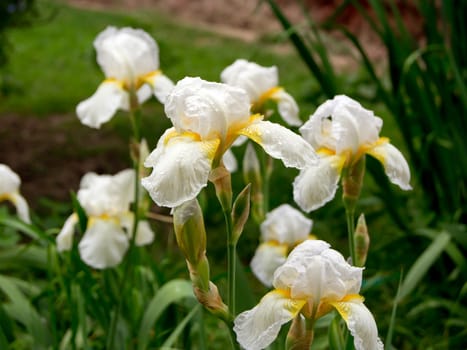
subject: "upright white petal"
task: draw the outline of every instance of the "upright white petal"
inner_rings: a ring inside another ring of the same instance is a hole
[[[257,306],[250,310],[242,313],[234,320],[234,330],[237,335],[237,340],[243,348],[250,350],[263,349],[270,345],[276,338],[282,325],[290,321],[295,317],[306,302],[305,300],[294,300],[289,298],[286,292],[275,290],[265,295]]]
[[[378,332],[375,320],[372,314],[364,304],[362,298],[353,298],[348,301],[344,301],[332,303],[342,317],[345,321],[349,330],[354,338],[354,343],[356,350],[383,350],[384,346],[382,342],[378,337]]]
[[[57,249],[59,252],[71,250],[73,241],[74,229],[75,226],[78,222],[78,215],[74,213],[68,217],[63,226],[60,232],[56,237]]]
[[[122,108],[126,105],[128,105],[128,93],[123,89],[119,83],[111,81],[106,81],[101,84],[93,95],[89,98],[79,103],[76,109],[77,116],[84,125],[95,128],[100,128],[100,125],[110,120],[114,115],[118,109]]]
[[[266,121],[258,121],[239,131],[240,134],[248,137],[263,147],[266,153],[274,158],[282,160],[286,167],[292,167],[302,169],[316,162],[317,158],[316,154],[312,147],[303,138],[286,128],[280,125]]]
[[[2,164],[0,164],[0,196],[4,195],[5,194],[14,192],[18,190],[20,186],[21,182],[20,178],[9,166]]]
[[[373,112],[364,108],[356,101],[344,95],[338,95],[319,106],[315,112],[305,124],[299,129],[304,137],[311,145],[317,149],[324,147],[335,151],[339,154],[340,152],[351,150],[356,153],[360,145],[372,144],[377,141],[382,124],[382,120],[375,116]]]
[[[279,113],[284,120],[288,124],[292,126],[299,126],[303,124],[302,120],[299,117],[299,109],[297,104],[294,98],[289,94],[282,89],[277,89],[275,93],[271,97],[277,101]]]
[[[165,141],[159,143],[156,149],[149,156],[143,165],[154,168],[151,174],[147,177],[142,179],[142,184],[146,189],[154,201],[160,206],[174,207],[179,205],[188,200],[195,198],[199,193],[207,184],[212,162],[219,143],[217,139],[206,141],[197,141],[188,136],[179,136],[171,138],[165,145]]]
[[[156,70],[159,68],[159,53],[157,45],[153,38],[141,29],[125,28],[118,29],[114,27],[108,27],[96,37],[94,44],[97,54],[97,60],[107,78],[115,78],[120,80],[129,82],[130,80]]]
[[[88,216],[115,215],[128,211],[130,203],[134,200],[134,170],[130,169],[126,169],[114,175],[98,175],[94,173],[89,173],[84,176],[81,182],[77,196],[78,200]]]
[[[408,190],[412,189],[410,182],[410,172],[409,165],[400,151],[390,143],[385,142],[369,150],[367,153],[379,160],[382,164],[385,170],[385,172],[391,182],[397,185],[404,190]]]
[[[259,245],[255,252],[250,264],[252,271],[259,280],[267,287],[271,287],[276,269],[284,263],[286,259],[287,253],[287,245],[281,245],[273,244],[266,242]]]
[[[129,244],[128,238],[118,223],[112,219],[108,220],[93,218],[88,221],[88,227],[78,246],[81,258],[85,263],[94,268],[99,269],[117,266],[122,260],[128,248]]]
[[[301,209],[307,212],[317,209],[333,199],[337,190],[340,177],[339,157],[337,156],[321,157],[318,163],[300,171],[300,173],[295,179],[293,183],[293,189],[294,199]]]
[[[312,220],[308,219],[298,210],[287,204],[283,204],[268,213],[267,214],[265,220],[260,224],[261,238],[263,242],[271,241],[275,241],[282,244],[284,243],[291,246],[307,239],[310,233],[312,225]]]
[[[251,103],[257,102],[261,95],[270,89],[278,85],[278,71],[276,66],[266,67],[261,66],[256,63],[241,59],[237,59],[234,63],[224,69],[221,74],[221,81],[224,83],[242,88],[248,93]]]

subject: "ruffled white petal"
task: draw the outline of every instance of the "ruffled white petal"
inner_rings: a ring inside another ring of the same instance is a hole
[[[198,134],[204,139],[210,139],[216,137],[224,139],[231,128],[236,130],[242,125],[248,123],[250,116],[250,105],[248,96],[244,90],[240,88],[224,84],[205,81],[199,78],[186,77],[178,82],[167,98],[165,105],[165,112],[178,132],[190,131]]]
[[[97,269],[101,269],[116,266],[121,262],[128,248],[129,244],[128,237],[117,222],[115,220],[90,218],[88,222],[88,227],[78,246],[81,258],[87,265]]]
[[[282,89],[278,89],[272,96],[273,99],[277,101],[279,114],[281,115],[284,120],[288,124],[292,126],[299,126],[303,123],[299,117],[299,109],[297,104],[294,98],[289,94]]]
[[[410,184],[410,172],[409,165],[400,151],[390,143],[383,143],[369,150],[367,153],[379,160],[382,164],[385,170],[385,172],[391,182],[397,185],[404,190],[411,190],[412,188]]]
[[[285,262],[287,253],[287,246],[283,245],[271,244],[266,242],[261,244],[257,249],[252,259],[250,264],[252,271],[259,280],[267,287],[271,287],[274,275],[275,270]]]
[[[63,226],[60,232],[56,238],[57,250],[60,252],[64,251],[71,250],[73,241],[74,229],[75,226],[78,222],[78,216],[74,213],[68,217]]]
[[[299,175],[295,179],[293,183],[293,189],[294,199],[301,209],[307,212],[317,209],[321,207],[328,202],[333,199],[337,190],[340,177],[339,159],[337,156],[321,157],[318,164],[309,167],[301,171]]]
[[[281,159],[286,167],[292,167],[300,169],[306,168],[316,162],[317,158],[316,154],[312,147],[303,138],[286,128],[280,125],[266,121],[258,121],[239,131],[240,134],[248,137],[263,147],[266,153],[277,159]]]
[[[235,156],[233,152],[232,152],[229,148],[224,154],[222,158],[223,163],[226,169],[231,173],[237,171],[238,167],[237,161]]]
[[[237,340],[243,348],[249,350],[264,349],[274,341],[278,334],[282,325],[290,321],[295,317],[306,302],[305,300],[293,300],[289,298],[285,292],[275,290],[265,295],[261,300],[259,304],[252,309],[241,313],[234,321],[234,330],[237,335]]]
[[[124,108],[124,106],[128,104],[128,93],[124,90],[122,88],[119,83],[111,81],[107,81],[102,83],[91,97],[79,103],[76,109],[77,116],[84,125],[95,128],[99,128],[104,123],[111,119],[119,108]]]
[[[331,303],[334,306],[345,321],[349,330],[354,338],[354,343],[356,350],[383,350],[384,348],[382,341],[378,337],[378,332],[376,323],[374,317],[368,309],[363,303],[363,298],[352,298],[351,300]]]
[[[160,206],[174,207],[179,205],[188,200],[195,198],[199,193],[207,184],[212,162],[219,143],[218,139],[206,141],[197,141],[188,136],[177,136],[169,139],[166,145],[164,139],[149,156],[144,163],[145,166],[154,168],[151,174],[147,177],[142,179],[142,184],[146,189],[154,201]]]
[[[29,213],[29,208],[27,202],[23,196],[18,192],[14,192],[10,194],[10,198],[12,202],[15,206],[17,211],[18,217],[22,220],[27,223],[31,223],[31,221]]]

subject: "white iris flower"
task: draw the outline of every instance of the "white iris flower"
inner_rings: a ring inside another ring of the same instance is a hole
[[[341,315],[354,338],[355,350],[383,350],[383,344],[379,338],[376,323],[373,316],[363,303],[363,297],[359,295],[362,279],[362,268],[354,267],[348,264],[340,253],[330,248],[329,244],[320,240],[306,240],[295,248],[290,254],[284,264],[275,271],[273,284],[275,289],[264,296],[256,307],[238,315],[234,322],[238,341],[245,349],[252,350],[265,348],[273,342],[278,334],[282,325],[297,317],[305,317],[313,322],[334,309]]]
[[[120,172],[115,175],[98,175],[94,173],[88,173],[83,176],[77,196],[79,202],[88,217],[87,228],[78,246],[81,258],[87,265],[100,269],[116,266],[121,262],[129,246],[134,222],[134,215],[130,210],[130,203],[134,201],[134,190],[135,172],[131,168]],[[58,251],[70,250],[72,246],[74,227],[78,221],[78,215],[74,212],[66,221],[61,231],[56,239]],[[138,246],[149,244],[154,240],[154,234],[147,221],[139,221],[134,244]]]
[[[125,27],[120,29],[110,26],[100,33],[94,41],[94,45],[97,55],[97,61],[104,73],[106,78],[91,97],[78,104],[76,111],[78,116],[82,123],[93,128],[99,128],[101,124],[110,120],[118,109],[130,110],[130,91],[136,94],[139,103],[144,103],[153,93],[160,102],[164,103],[167,95],[173,87],[173,82],[159,71],[159,50],[157,44],[152,37],[142,30]]]
[[[246,91],[249,97],[253,112],[260,111],[266,101],[271,100],[276,102],[280,116],[284,119],[285,122],[292,126],[299,126],[303,123],[298,116],[299,110],[298,105],[291,95],[286,92],[282,87],[278,86],[278,70],[276,66],[267,67],[261,66],[256,63],[242,59],[238,59],[232,64],[224,69],[221,74],[221,82],[242,88]]]
[[[298,135],[280,125],[263,120],[261,115],[250,115],[250,105],[248,95],[243,89],[225,84],[205,81],[199,78],[187,77],[178,82],[167,99],[165,106],[165,112],[172,122],[173,127],[165,131],[154,150],[145,161],[145,166],[154,168],[150,176],[142,179],[142,183],[158,206],[175,207],[196,197],[207,184],[211,170],[219,166],[223,155],[240,135],[244,135],[261,145],[270,156],[281,159],[286,166],[302,169],[315,160],[316,156],[311,146]]]
[[[310,233],[312,226],[312,221],[304,216],[301,212],[287,204],[283,204],[270,212],[266,215],[266,219],[260,224],[261,239],[261,243],[257,249],[250,264],[252,271],[261,282],[271,288],[275,270],[285,262],[288,254],[295,246],[307,239],[316,239]]]
[[[368,154],[381,162],[390,181],[404,190],[410,190],[410,170],[407,162],[399,150],[389,143],[389,139],[378,136],[383,123],[379,117],[375,116],[373,112],[364,108],[356,101],[344,95],[340,95],[323,103],[310,118],[300,129],[301,134],[315,149],[320,157],[318,165],[302,170],[294,182],[294,199],[304,211],[311,211],[322,206],[334,197],[343,168],[353,166],[363,155]]]
[[[23,196],[20,194],[19,190],[21,182],[20,178],[11,168],[4,164],[0,164],[0,201],[7,200],[11,202],[16,208],[19,219],[20,218],[27,223],[31,222],[29,214],[29,208],[27,203]]]

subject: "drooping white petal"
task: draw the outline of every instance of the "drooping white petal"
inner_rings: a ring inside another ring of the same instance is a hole
[[[10,194],[10,198],[12,202],[15,206],[17,211],[18,217],[22,220],[27,223],[31,223],[31,221],[29,213],[29,207],[26,200],[25,199],[19,192],[13,192]]]
[[[294,98],[289,94],[282,89],[277,89],[275,93],[271,97],[278,102],[277,103],[279,113],[286,123],[292,126],[299,126],[303,123],[299,117],[299,109],[297,104]]]
[[[63,226],[60,232],[56,237],[57,249],[60,252],[70,250],[72,247],[73,238],[75,225],[78,223],[78,216],[74,213],[68,217]]]
[[[156,70],[159,68],[159,52],[157,44],[152,37],[141,29],[134,29],[129,27],[118,29],[114,27],[108,27],[96,37],[94,44],[97,54],[97,60],[107,78],[114,78],[127,82],[135,78]]]
[[[272,244],[267,242],[260,244],[260,245],[255,252],[250,264],[252,271],[259,280],[266,286],[271,288],[275,270],[285,262],[287,253],[287,245],[282,245]]]
[[[83,124],[93,128],[99,128],[104,123],[110,120],[119,108],[123,109],[128,103],[128,93],[123,89],[119,83],[111,81],[106,81],[101,84],[93,95],[87,99],[79,103],[76,109],[77,116]]]
[[[90,218],[87,229],[78,246],[81,258],[85,263],[94,268],[101,269],[116,266],[121,262],[128,248],[129,244],[128,238],[120,226],[119,223],[111,219],[106,219]]]
[[[348,301],[345,301],[330,303],[334,306],[345,321],[349,330],[354,338],[354,343],[356,350],[383,350],[384,348],[382,341],[378,337],[378,332],[375,320],[372,314],[364,304],[362,298],[352,298]]]
[[[293,245],[307,239],[310,233],[312,225],[312,220],[308,219],[298,210],[287,204],[283,204],[266,214],[266,219],[260,224],[261,237],[262,241],[266,242],[269,241],[275,241],[282,244]]]
[[[262,146],[266,153],[274,158],[282,160],[286,167],[292,167],[302,169],[316,162],[317,157],[315,152],[311,146],[303,138],[286,128],[280,125],[266,121],[258,121],[251,124],[245,128],[240,130],[239,134],[246,136]]]
[[[164,105],[168,96],[174,88],[174,83],[168,77],[163,74],[159,73],[160,74],[154,74],[149,77],[145,80],[151,85],[153,93],[159,101]]]
[[[159,143],[155,150],[149,156],[143,165],[154,168],[151,174],[147,177],[142,179],[142,184],[146,189],[154,201],[160,206],[174,207],[179,205],[188,200],[195,198],[199,193],[207,184],[212,162],[219,144],[219,140],[215,139],[206,141],[198,141],[189,136],[180,135],[169,139],[165,145],[165,141]]]
[[[306,302],[305,300],[294,300],[289,298],[286,292],[278,290],[274,290],[263,297],[257,306],[250,310],[241,313],[234,321],[234,330],[237,335],[237,340],[241,346],[248,350],[264,349],[274,341],[278,334],[282,325],[290,321],[295,317]]]
[[[231,149],[228,149],[223,155],[222,160],[226,169],[231,173],[237,171],[238,167],[237,161],[235,156]]]
[[[144,220],[140,220],[138,223],[135,240],[135,245],[140,246],[147,245],[152,243],[155,235],[148,221]],[[121,225],[125,230],[129,240],[131,240],[133,230],[134,220],[134,215],[132,212],[128,212],[121,215],[119,219]]]
[[[155,235],[148,221],[144,220],[140,220],[142,221],[139,221],[135,239],[135,243],[137,246],[141,246],[150,244],[154,241],[154,237]]]
[[[385,172],[391,182],[397,185],[404,190],[411,190],[412,188],[410,184],[410,171],[409,166],[407,162],[402,154],[398,149],[388,142],[385,142],[369,150],[367,153],[379,160],[382,164],[385,170]]]
[[[339,156],[330,156],[328,157],[322,157],[316,165],[313,165],[301,171],[299,175],[295,179],[293,183],[293,189],[294,199],[301,209],[307,212],[317,209],[321,207],[328,202],[333,199],[337,190],[340,177]]]
[[[0,164],[0,196],[17,191],[20,187],[21,181],[20,177],[8,166],[4,164]]]

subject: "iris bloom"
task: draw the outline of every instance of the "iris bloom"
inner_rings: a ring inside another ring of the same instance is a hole
[[[362,107],[359,103],[344,95],[340,95],[323,103],[310,118],[300,129],[303,136],[316,150],[320,158],[318,165],[302,170],[294,182],[294,199],[304,211],[309,211],[319,208],[332,199],[336,192],[343,168],[349,168],[356,164],[366,154],[372,156],[381,162],[390,181],[404,190],[410,190],[410,171],[407,162],[399,150],[389,143],[389,139],[384,137],[378,137],[383,123],[379,117],[375,116],[373,112]]]
[[[297,317],[304,317],[312,323],[316,320],[334,309],[341,315],[354,338],[354,343],[357,350],[383,350],[383,344],[379,338],[375,321],[371,313],[363,303],[363,297],[359,295],[362,279],[362,268],[354,267],[348,264],[340,253],[330,248],[329,244],[320,240],[306,240],[295,248],[290,254],[284,264],[275,271],[273,284],[275,289],[264,296],[256,307],[238,315],[234,322],[238,341],[245,349],[252,350],[265,348],[273,342],[278,334],[282,325]]]
[[[99,269],[116,266],[121,262],[129,246],[134,222],[134,216],[130,209],[130,204],[134,199],[134,190],[135,172],[131,168],[120,172],[115,175],[98,175],[94,173],[86,173],[81,181],[77,197],[88,218],[86,230],[78,246],[81,258],[86,264]],[[78,215],[74,212],[66,221],[56,240],[58,251],[70,250],[72,246],[74,227],[78,221]],[[147,221],[139,221],[134,244],[138,246],[149,244],[153,241],[154,234]]]
[[[310,233],[312,226],[312,220],[308,219],[299,211],[287,204],[283,204],[270,212],[266,215],[266,219],[260,224],[261,238],[262,242],[257,249],[251,263],[251,267],[253,272],[260,281],[266,286],[271,287],[275,270],[285,262],[288,254],[295,246],[307,239],[315,239]]]
[[[242,88],[246,91],[249,97],[253,112],[262,112],[265,103],[269,100],[276,101],[279,113],[284,120],[291,126],[300,126],[302,123],[298,116],[299,109],[293,97],[286,92],[282,87],[278,86],[278,70],[276,66],[266,67],[261,66],[256,63],[242,59],[238,59],[231,65],[225,68],[221,74],[221,82]]]
[[[30,223],[29,208],[27,203],[23,196],[20,194],[19,189],[21,182],[20,178],[11,168],[4,164],[0,164],[0,201],[7,200],[11,202],[16,208],[19,217],[25,222]]]
[[[145,161],[145,166],[154,168],[150,176],[142,179],[143,186],[147,189],[154,201],[160,206],[174,207],[196,197],[207,184],[211,170],[219,166],[222,156],[240,135],[246,136],[261,145],[267,154],[275,158],[281,159],[285,165],[301,169],[314,161],[316,157],[313,148],[298,135],[280,125],[263,120],[261,115],[250,115],[250,105],[248,95],[243,89],[220,83],[208,82],[201,79],[187,77],[177,83],[165,103],[165,112],[172,122],[173,127],[165,131],[154,150]]]
[[[97,53],[97,61],[104,73],[106,78],[91,97],[81,102],[77,107],[76,112],[82,123],[93,128],[99,128],[101,124],[110,120],[118,109],[130,110],[130,94],[135,94],[139,103],[144,103],[153,93],[164,104],[167,95],[173,87],[173,82],[159,71],[159,51],[156,41],[141,29],[108,27],[98,35],[93,44]]]

